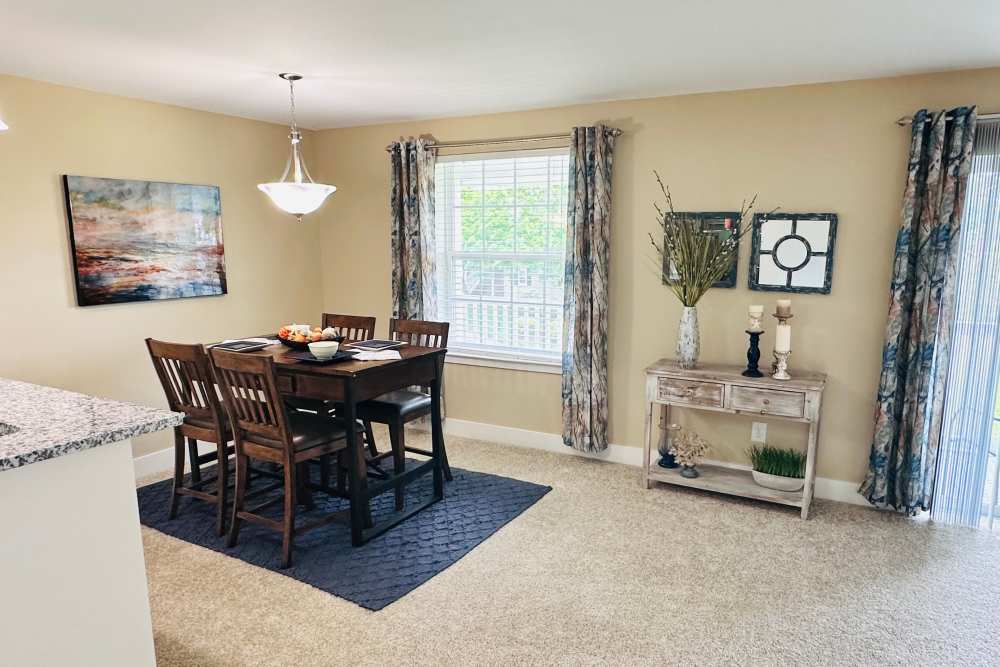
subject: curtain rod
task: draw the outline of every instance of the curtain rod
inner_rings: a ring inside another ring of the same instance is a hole
[[[985,114],[981,114],[977,116],[977,121],[990,120],[996,120],[1000,119],[1000,113],[989,113]],[[902,126],[912,125],[912,117],[901,117],[896,122],[897,125]],[[949,115],[945,117],[947,121],[953,118]],[[932,118],[928,118],[925,122],[930,122]]]
[[[562,140],[568,141],[571,135],[567,133],[565,134],[522,137],[506,138],[487,140],[454,141],[448,142],[428,142],[428,147],[437,149],[444,148],[476,146],[497,145],[516,143],[537,142]],[[394,144],[390,144],[385,150],[389,151],[393,150]]]
[[[549,135],[530,136],[481,140],[438,142],[436,141],[428,142],[428,147],[437,149],[444,148],[477,146],[500,145],[519,143],[557,141],[568,141],[571,137],[570,133]],[[622,131],[619,129],[614,129],[609,131],[616,136],[620,135]],[[393,150],[394,144],[390,144],[385,150],[389,151]]]

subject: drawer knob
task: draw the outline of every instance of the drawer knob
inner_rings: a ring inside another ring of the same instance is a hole
[[[763,399],[762,403],[765,405],[769,405],[770,402],[769,399]]]
[[[763,415],[767,414],[767,408],[763,408],[760,410],[760,414]]]

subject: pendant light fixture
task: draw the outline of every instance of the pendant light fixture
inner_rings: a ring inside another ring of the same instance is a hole
[[[291,73],[282,73],[277,76],[289,83],[290,95],[291,121],[290,126],[291,154],[283,174],[278,182],[259,184],[258,189],[267,194],[280,209],[295,216],[300,223],[302,216],[317,210],[331,193],[336,191],[336,186],[314,183],[308,172],[300,151],[302,137],[296,125],[294,83],[304,78],[300,75]]]

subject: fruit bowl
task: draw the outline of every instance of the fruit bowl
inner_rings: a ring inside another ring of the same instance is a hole
[[[303,351],[308,351],[309,347],[308,346],[310,342],[318,342],[316,341],[311,341],[301,342],[288,339],[278,336],[279,341],[286,346],[293,349]],[[321,339],[338,342],[343,342],[344,338],[339,336],[332,338]]]
[[[303,351],[308,350],[309,341],[305,342],[299,342],[283,338],[279,336],[279,341],[284,345],[290,348]]]
[[[334,335],[333,330],[328,330],[321,332],[317,328],[312,330],[307,334],[293,330],[291,327],[286,326],[279,329],[277,336],[278,340],[284,345],[293,349],[301,351],[309,351],[308,345],[312,342],[327,341],[343,342],[343,336],[338,335]],[[301,340],[294,339],[299,337]]]

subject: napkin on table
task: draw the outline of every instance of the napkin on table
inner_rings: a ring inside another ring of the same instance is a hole
[[[385,351],[360,351],[355,354],[354,360],[359,361],[392,360],[397,360],[402,358],[397,350],[387,350]]]

